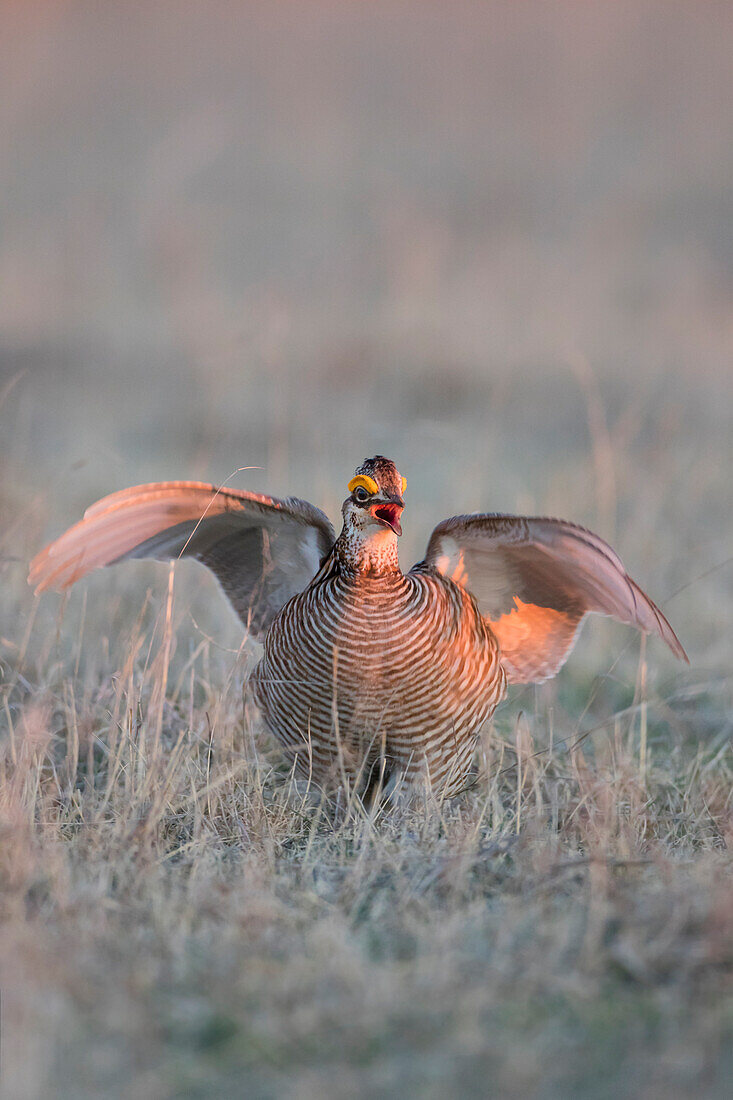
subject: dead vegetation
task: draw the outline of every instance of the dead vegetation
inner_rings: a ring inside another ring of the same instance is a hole
[[[160,595],[157,627],[135,627],[119,672],[89,680],[74,675],[81,653],[17,674],[2,696],[7,724],[0,789],[4,1071],[15,1095],[322,1095],[483,1093],[487,1081],[502,1096],[725,1094],[733,1019],[733,890],[731,872],[733,753],[728,730],[693,751],[671,752],[666,713],[674,703],[644,689],[641,665],[635,695],[614,715],[558,727],[559,700],[509,705],[483,737],[473,787],[447,804],[426,797],[410,807],[328,803],[292,781],[274,744],[243,722],[241,667],[236,653],[214,657],[206,639],[172,669],[175,587]]]

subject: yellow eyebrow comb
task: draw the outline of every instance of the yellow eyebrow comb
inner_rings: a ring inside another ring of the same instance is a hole
[[[348,489],[350,492],[358,487],[362,487],[367,490],[370,494],[375,494],[379,492],[379,487],[375,480],[368,476],[364,475],[357,475],[348,482]]]
[[[379,488],[375,480],[366,475],[356,475],[348,484],[348,490],[351,491],[360,486],[364,488],[371,494],[375,494],[379,492]],[[406,478],[401,477],[401,490],[403,497],[406,490],[407,482]]]

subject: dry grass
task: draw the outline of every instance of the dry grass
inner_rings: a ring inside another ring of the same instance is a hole
[[[314,1096],[725,1097],[733,1074],[733,746],[733,478],[730,9],[718,3],[614,2],[304,4],[44,3],[4,3],[0,74],[0,943],[3,1084],[10,1097]],[[409,480],[403,562],[419,559],[434,522],[477,508],[565,515],[612,539],[635,577],[664,606],[693,660],[688,670],[620,628],[594,623],[557,681],[515,693],[484,735],[476,785],[449,804],[365,812],[322,804],[293,785],[275,745],[244,718],[241,686],[253,657],[210,577],[185,562],[174,573],[142,564],[92,577],[65,599],[34,599],[24,583],[27,559],[97,496],[137,481],[178,476],[225,480],[237,466],[257,466],[232,483],[312,499],[334,517],[354,465],[376,451],[392,454]]]
[[[88,624],[67,649],[66,619],[53,631],[34,623],[2,694],[7,725],[0,790],[4,1071],[11,1095],[125,1096],[430,1095],[495,1093],[509,1096],[726,1095],[733,1030],[733,752],[729,721],[712,720],[716,731],[694,746],[696,723],[728,705],[691,673],[649,689],[643,653],[636,677],[569,686],[566,681],[514,700],[483,735],[475,786],[453,801],[374,810],[328,804],[293,783],[276,748],[242,713],[242,654],[220,650],[205,638],[191,645],[186,572],[181,595],[162,581],[137,623],[113,644],[125,661],[80,673],[84,650],[101,640]]]

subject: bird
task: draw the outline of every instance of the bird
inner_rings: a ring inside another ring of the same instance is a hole
[[[87,508],[83,518],[33,558],[27,579],[38,591],[68,588],[93,569],[131,559],[196,559],[212,571],[248,633],[264,648],[247,686],[269,730],[280,743],[295,774],[327,791],[342,788],[363,797],[365,792],[430,789],[442,799],[459,794],[469,778],[480,729],[507,694],[507,685],[540,682],[554,676],[569,656],[587,613],[601,613],[661,638],[679,659],[689,660],[669,621],[629,575],[609,543],[585,528],[563,520],[492,513],[457,515],[437,523],[422,560],[403,573],[397,555],[407,483],[391,459],[378,455],[363,461],[348,484],[338,538],[328,517],[312,503],[293,497],[284,499],[193,481],[150,483],[115,492]]]

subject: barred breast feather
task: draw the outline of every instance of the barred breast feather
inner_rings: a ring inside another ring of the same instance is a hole
[[[253,690],[268,724],[294,760],[297,772],[327,786],[346,779],[350,785],[364,786],[379,763],[383,778],[402,778],[409,784],[421,777],[448,795],[463,785],[475,747],[477,731],[504,695],[505,680],[497,645],[471,595],[430,568],[418,568],[410,573],[359,574],[340,569],[335,555],[315,582],[285,605],[266,638],[264,656],[252,675]]]

